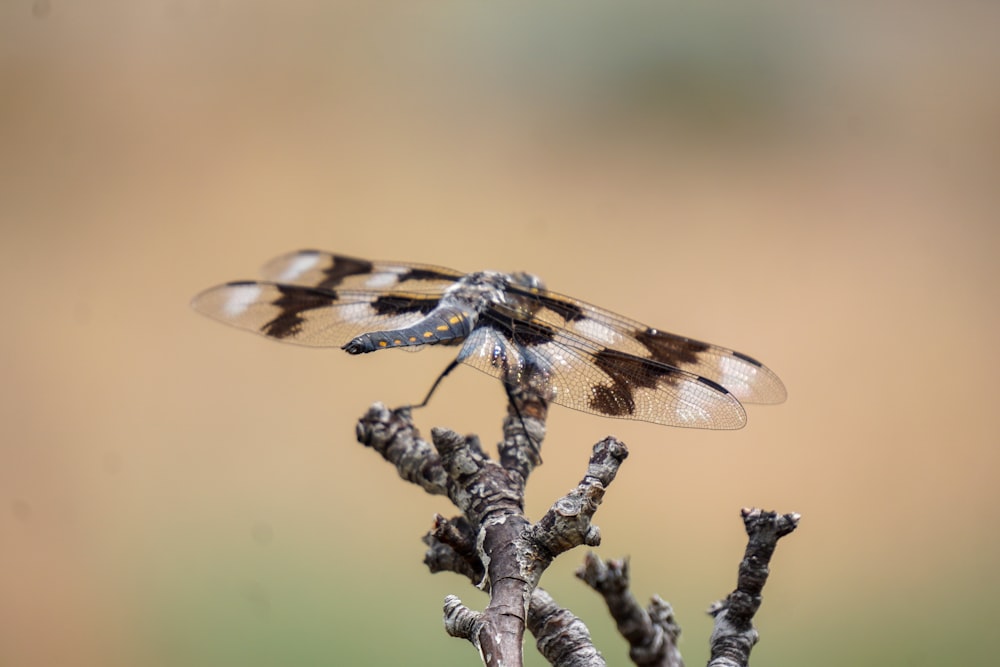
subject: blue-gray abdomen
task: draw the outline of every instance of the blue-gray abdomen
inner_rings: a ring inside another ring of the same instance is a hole
[[[390,331],[379,331],[366,333],[356,337],[341,348],[351,354],[361,354],[387,348],[439,344],[456,344],[462,342],[471,332],[475,322],[469,312],[447,308],[433,311],[425,318],[407,328]]]

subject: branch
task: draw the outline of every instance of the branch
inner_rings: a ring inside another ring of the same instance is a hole
[[[536,524],[530,524],[523,514],[524,483],[540,460],[546,403],[531,392],[509,392],[511,400],[498,462],[491,461],[475,436],[463,436],[446,429],[432,429],[433,447],[418,436],[408,409],[390,410],[376,403],[358,423],[357,438],[395,466],[401,476],[432,494],[447,495],[462,514],[449,520],[437,514],[433,529],[423,539],[428,546],[425,562],[431,570],[459,572],[490,593],[490,602],[482,612],[474,612],[452,595],[445,600],[445,625],[448,633],[468,640],[476,646],[485,665],[521,665],[524,627],[535,635],[539,649],[550,663],[559,667],[597,667],[605,664],[582,621],[558,605],[536,583],[555,557],[576,545],[599,545],[601,534],[591,519],[628,452],[622,443],[609,437],[595,445],[586,474],[576,488],[558,500]],[[749,541],[740,569],[737,589],[709,610],[715,619],[709,667],[745,667],[758,636],[753,624],[776,541],[796,528],[800,515],[742,510]],[[578,575],[603,595],[622,633],[630,643],[630,656],[636,665],[683,667],[676,643],[680,632],[668,603],[655,596],[644,611],[628,590],[628,563],[617,561],[604,563],[591,555]]]
[[[466,576],[476,587],[481,584],[485,576],[485,569],[479,556],[476,542],[477,538],[476,531],[464,517],[456,517],[450,520],[437,514],[431,531],[422,538],[428,549],[423,560],[432,573],[445,572],[453,572]]]
[[[606,485],[611,483],[627,453],[625,445],[610,437],[595,445],[586,474],[577,487],[556,502],[536,525],[529,524],[522,511],[523,487],[519,473],[507,471],[484,456],[475,444],[475,440],[444,429],[433,429],[432,436],[444,465],[454,483],[448,482],[449,496],[472,525],[481,525],[477,538],[491,596],[489,603],[475,623],[468,621],[467,610],[450,598],[448,608],[448,632],[470,640],[479,650],[485,664],[520,664],[523,631],[527,622],[528,604],[543,572],[556,556],[579,544],[598,545],[600,540],[599,531],[590,521],[602,499]],[[442,538],[455,542],[459,549],[468,549],[468,538],[443,530]]]
[[[476,614],[451,595],[445,602],[445,623],[449,634],[466,638],[477,647],[485,665],[522,664],[521,645],[526,624],[536,629],[540,649],[557,665],[603,665],[582,622],[554,605],[544,592],[534,595],[540,576],[555,557],[578,544],[598,545],[601,534],[590,521],[628,451],[623,444],[611,437],[595,445],[586,474],[576,488],[558,501],[534,527],[523,515],[524,481],[540,460],[538,452],[544,429],[545,402],[528,393],[511,392],[511,410],[505,422],[500,464],[489,459],[474,436],[463,436],[446,429],[432,429],[432,440],[436,453],[418,436],[408,410],[391,411],[376,403],[358,423],[358,438],[396,466],[401,476],[432,493],[446,493],[463,515],[450,520],[437,515],[432,532],[423,539],[430,547],[424,560],[433,571],[446,569],[464,574],[490,593],[490,602],[481,614]],[[529,616],[529,603],[536,599],[540,609]]]
[[[612,560],[604,561],[591,552],[587,555],[583,566],[575,574],[603,597],[620,633],[629,643],[629,655],[634,664],[644,667],[683,667],[683,661],[676,645],[681,629],[674,619],[672,607],[658,596],[653,597],[647,610],[642,608],[630,590],[629,564],[627,560]]]
[[[778,540],[796,529],[801,515],[794,513],[781,515],[756,509],[744,508],[741,512],[749,539],[744,557],[739,567],[737,588],[724,599],[713,604],[707,612],[715,618],[714,629],[710,639],[711,653],[709,667],[747,667],[750,653],[759,637],[752,620],[760,606],[762,590],[769,573],[769,564]]]
[[[432,430],[432,438],[449,477],[447,487],[449,497],[462,512],[471,524],[478,527],[478,543],[482,552],[481,559],[486,567],[486,579],[491,595],[489,604],[473,623],[468,620],[470,612],[455,599],[450,598],[446,607],[446,627],[451,635],[467,638],[478,648],[484,665],[521,664],[521,647],[530,592],[534,584],[520,566],[520,548],[517,540],[529,525],[523,514],[523,479],[519,474],[511,475],[498,464],[488,459],[474,436],[464,437],[451,430],[436,428]],[[455,617],[466,619],[460,626],[454,622]]]
[[[394,465],[402,478],[421,487],[431,495],[445,495],[447,476],[438,456],[427,442],[421,439],[413,423],[409,407],[390,410],[382,403],[375,403],[360,420],[356,428],[356,437],[360,443],[375,450],[387,461]]]
[[[532,591],[527,620],[527,629],[536,637],[536,647],[549,663],[558,667],[605,667],[606,663],[594,646],[588,629],[582,621],[568,610],[559,606],[551,596],[541,587],[537,587]],[[484,571],[475,548],[475,534],[463,516],[449,521],[438,514],[432,531],[423,537],[428,548],[424,561],[432,573],[448,571],[466,576],[476,586],[482,581]]]
[[[598,650],[594,646],[588,629],[582,621],[568,610],[559,606],[545,590],[536,587],[532,594],[528,618],[528,628],[536,638],[536,646],[545,659],[552,665],[559,667],[606,667],[606,663]]]

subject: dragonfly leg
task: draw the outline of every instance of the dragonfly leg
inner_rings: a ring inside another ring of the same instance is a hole
[[[416,405],[410,407],[419,408],[424,407],[428,404],[431,397],[441,382],[453,369],[457,367],[460,359],[456,358],[449,364],[433,383],[422,402]]]

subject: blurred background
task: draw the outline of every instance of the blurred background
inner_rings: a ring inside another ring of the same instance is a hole
[[[629,444],[631,455],[597,515],[604,557],[631,556],[636,595],[660,594],[676,606],[687,664],[704,664],[711,622],[703,610],[732,589],[745,540],[738,509],[748,505],[802,513],[801,528],[777,549],[761,613],[754,662],[773,665],[929,665],[990,662],[1000,580],[998,428],[990,423],[1000,365],[1000,78],[1000,4],[982,2],[672,2],[440,3],[228,0],[11,0],[0,4],[0,274],[5,289],[0,352],[0,664],[11,667],[478,664],[472,647],[444,635],[440,608],[447,593],[481,609],[486,598],[457,576],[426,574],[419,538],[449,505],[401,482],[393,469],[354,441],[354,421],[377,399],[394,406],[418,400],[451,357],[445,349],[365,356],[275,344],[201,319],[187,306],[194,293],[220,282],[250,278],[272,256],[307,246],[372,258],[538,273],[551,287],[667,330],[729,346],[760,358],[784,379],[790,394],[785,405],[749,408],[749,425],[740,432],[698,432],[610,420],[553,407],[542,465],[528,485],[528,511],[534,519],[580,479],[592,444],[610,432]],[[416,417],[423,430],[442,424],[496,442],[506,401],[498,381],[460,368]],[[611,664],[627,664],[626,650],[598,598],[572,577],[583,550],[562,556],[541,583],[585,621]]]

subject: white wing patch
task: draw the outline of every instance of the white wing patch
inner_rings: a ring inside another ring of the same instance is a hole
[[[392,273],[386,272],[372,275],[364,284],[366,288],[379,289],[383,289],[394,285],[399,279],[399,273]]]
[[[720,376],[717,380],[740,400],[745,402],[770,404],[784,402],[786,394],[784,386],[775,374],[767,368],[748,363],[737,357],[730,354],[718,357],[718,368],[720,372]]]
[[[315,268],[321,258],[319,254],[299,253],[301,254],[294,255],[282,272],[276,276],[277,281],[294,281],[302,275]]]
[[[372,312],[370,304],[362,302],[356,302],[352,303],[346,303],[339,307],[339,318],[348,321],[364,321],[370,319]]]
[[[221,312],[228,318],[235,319],[239,317],[252,305],[259,299],[263,291],[262,286],[255,284],[248,284],[229,287],[226,299],[221,305]]]
[[[732,392],[737,398],[744,399],[750,396],[751,392],[751,378],[748,373],[753,373],[748,364],[733,357],[721,357],[719,360],[719,369],[721,373],[720,383]]]
[[[716,392],[697,382],[684,382],[677,386],[677,400],[674,409],[674,414],[681,425],[696,426],[706,424],[711,424],[717,419],[706,406],[713,406],[717,398]],[[741,427],[745,421],[745,419],[735,419],[736,424],[727,426],[728,428]]]
[[[622,335],[617,331],[596,320],[589,318],[586,318],[572,323],[572,329],[581,335],[589,339],[610,347],[614,346],[622,340]]]

